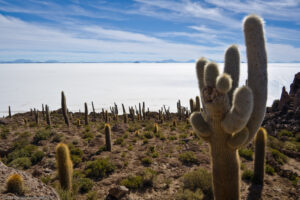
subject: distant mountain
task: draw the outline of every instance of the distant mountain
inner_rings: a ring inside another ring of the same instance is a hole
[[[194,63],[195,61],[196,60],[178,61],[171,59],[164,60],[158,61],[149,61],[145,60],[137,61],[111,61],[93,62],[80,61],[78,62],[65,62],[54,60],[39,61],[35,61],[28,59],[15,59],[17,60],[9,61],[0,61],[0,63]]]

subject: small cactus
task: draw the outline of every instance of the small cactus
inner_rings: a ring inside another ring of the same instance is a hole
[[[81,122],[79,118],[77,121],[77,126],[80,127],[81,126]]]
[[[49,107],[47,104],[45,107],[46,116],[46,120],[48,125],[51,126],[51,118],[50,114]]]
[[[199,96],[196,96],[195,103],[195,111],[200,111],[200,100]]]
[[[193,99],[191,98],[189,102],[190,104],[190,110],[192,114],[195,110],[195,106],[196,107]]]
[[[125,114],[123,114],[124,120],[125,125],[127,122],[128,124],[128,116],[125,112]]]
[[[66,98],[64,93],[62,90],[61,95],[61,101],[62,111],[65,122],[68,127],[70,126],[69,120],[67,107],[66,102]]]
[[[9,118],[12,118],[11,111],[11,107],[9,105],[8,110]]]
[[[173,123],[173,127],[177,127],[177,122],[174,118]]]
[[[154,133],[158,133],[159,130],[158,125],[156,122],[154,125]]]
[[[39,111],[35,109],[34,108],[34,112],[36,125],[39,125]]]
[[[70,158],[70,154],[69,149],[67,145],[63,143],[59,143],[56,147],[56,160],[57,164],[59,181],[62,189],[69,191],[71,191],[72,187],[73,168],[73,164]]]
[[[24,182],[22,177],[18,174],[14,174],[10,176],[9,176],[6,183],[6,188],[7,192],[12,193],[19,195],[25,194],[24,193]]]
[[[84,104],[85,108],[85,125],[88,125],[89,124],[88,113],[88,108],[87,103]]]
[[[264,128],[260,128],[255,137],[255,151],[254,170],[254,174],[253,181],[258,184],[262,185],[263,183],[264,178],[265,160],[265,154],[267,139],[267,133],[265,129]]]
[[[105,135],[106,145],[106,149],[107,151],[111,151],[112,147],[111,142],[111,128],[109,124],[105,124]]]
[[[42,114],[44,120],[45,118],[45,111],[44,104],[42,104]]]

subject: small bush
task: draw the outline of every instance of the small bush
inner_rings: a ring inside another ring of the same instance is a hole
[[[282,165],[287,162],[288,159],[287,156],[286,156],[277,150],[275,149],[271,149],[271,153],[273,157],[276,161],[277,162]]]
[[[265,172],[270,175],[274,175],[275,173],[275,171],[273,167],[267,164],[266,164],[265,168]]]
[[[120,184],[126,186],[127,188],[134,189],[141,189],[153,186],[156,175],[157,175],[156,172],[150,169],[146,169],[141,173],[135,176],[130,176],[122,180]]]
[[[21,157],[30,157],[37,149],[37,147],[33,145],[30,145],[30,144],[23,147],[16,146],[19,148],[15,148],[15,150],[8,154],[8,162],[12,162],[11,161]]]
[[[182,179],[183,181],[183,185],[184,189],[188,189],[194,191],[194,193],[197,189],[201,189],[206,196],[208,197],[212,197],[212,178],[211,174],[204,169],[200,168],[195,171],[189,172],[184,175]]]
[[[87,200],[96,200],[97,199],[97,195],[96,191],[90,191],[87,195]]]
[[[79,184],[79,192],[81,193],[85,193],[89,192],[92,188],[94,184],[93,180],[92,180],[88,178],[82,178],[78,180]]]
[[[243,157],[248,160],[253,160],[253,151],[251,149],[247,149],[241,148],[243,149],[239,149],[239,154],[242,158]]]
[[[175,136],[169,136],[169,138],[167,139],[172,140],[177,140],[177,137]]]
[[[114,145],[120,145],[124,144],[124,140],[121,136],[121,138],[117,138],[114,142]]]
[[[292,137],[293,137],[293,133],[285,129],[282,129],[278,134],[279,137],[283,136]]]
[[[144,137],[148,139],[154,138],[153,137],[153,133],[149,131],[145,131],[143,134]]]
[[[143,177],[141,176],[131,176],[127,177],[128,178],[122,180],[121,182],[121,186],[122,185],[130,189],[135,189],[142,188],[143,186]]]
[[[183,189],[185,190],[181,190],[177,193],[176,197],[176,200],[202,200],[204,196],[202,191],[199,189],[198,189],[194,192],[188,189]]]
[[[143,157],[141,161],[143,165],[148,166],[152,164],[152,159],[149,157],[144,157],[144,159]]]
[[[242,179],[248,181],[252,181],[253,179],[253,171],[247,169],[243,171],[245,172],[242,173]]]
[[[198,164],[198,160],[193,152],[189,151],[179,154],[179,159],[182,163],[187,164]]]
[[[33,143],[35,144],[39,144],[37,143],[42,140],[46,140],[50,138],[51,134],[50,130],[39,130],[36,134],[33,139]]]
[[[100,158],[98,159],[93,161],[89,161],[87,164],[85,172],[87,176],[87,177],[94,178],[102,178],[109,175],[110,174],[116,169],[115,165],[107,158]]]
[[[14,168],[21,169],[27,169],[32,166],[31,160],[27,157],[20,157],[22,158],[18,158],[9,163],[9,166]]]
[[[34,165],[41,161],[42,160],[44,156],[44,152],[42,151],[36,151],[36,152],[32,154],[31,159],[32,164]]]

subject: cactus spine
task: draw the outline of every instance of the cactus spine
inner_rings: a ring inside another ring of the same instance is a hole
[[[48,105],[45,106],[46,114],[46,120],[48,125],[51,126],[51,118],[49,109]]]
[[[66,125],[69,127],[70,125],[68,115],[67,107],[66,102],[66,98],[64,93],[62,90],[61,95],[61,97],[62,111]]]
[[[85,108],[85,125],[88,125],[89,124],[88,113],[88,108],[87,103],[84,104]]]
[[[264,128],[260,128],[255,137],[255,151],[254,170],[254,175],[253,179],[255,183],[262,185],[263,183],[264,177],[265,159],[265,152],[267,140],[267,133],[265,129]]]
[[[72,162],[70,158],[70,154],[69,149],[67,145],[63,143],[59,143],[56,147],[56,159],[58,171],[59,181],[62,189],[69,191],[71,191],[72,187],[73,167],[73,166]]]
[[[12,175],[8,177],[6,184],[6,191],[12,193],[19,195],[25,194],[24,193],[24,182],[22,177],[18,174],[12,174]]]
[[[239,53],[229,53],[235,46],[230,47],[227,51],[225,58],[226,65],[225,70],[228,74],[219,75],[218,65],[214,63],[208,63],[206,59],[202,58],[197,62],[196,68],[203,108],[203,112],[196,112],[192,113],[190,120],[195,133],[209,142],[212,166],[214,198],[220,200],[240,199],[240,177],[239,166],[240,164],[237,149],[251,141],[261,124],[264,116],[267,97],[267,62],[262,20],[253,14],[245,18],[244,23],[244,31],[248,62],[248,85],[235,89],[237,85],[239,66],[236,62],[239,58]],[[234,90],[233,96],[231,102],[228,92]]]
[[[105,135],[106,145],[106,149],[107,151],[111,151],[111,146],[112,148],[111,141],[111,128],[109,124],[105,124]]]

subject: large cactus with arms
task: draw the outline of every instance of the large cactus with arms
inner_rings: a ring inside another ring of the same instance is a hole
[[[212,164],[214,196],[216,200],[231,200],[240,199],[240,174],[239,170],[240,166],[238,153],[237,149],[251,141],[259,128],[263,120],[265,112],[267,96],[267,61],[263,25],[262,19],[254,15],[249,15],[244,20],[244,31],[248,63],[248,84],[237,89],[239,78],[239,68],[240,58],[238,49],[234,45],[228,48],[225,55],[225,60],[224,73],[220,75],[217,64],[209,62],[202,57],[197,63],[196,68],[203,107],[202,112],[195,112],[190,116],[191,123],[196,134],[209,142],[210,146],[211,160]]]

